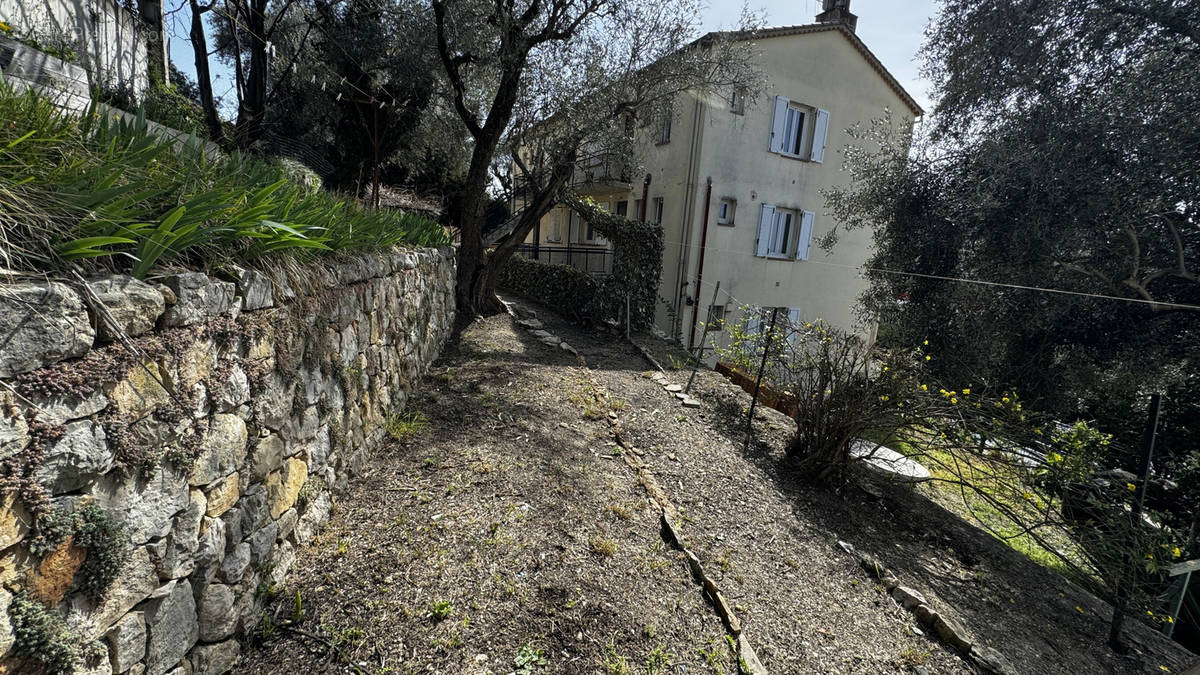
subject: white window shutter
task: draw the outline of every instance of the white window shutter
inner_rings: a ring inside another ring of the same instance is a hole
[[[818,108],[816,116],[812,144],[811,160],[818,163],[823,162],[829,119],[829,112]]]
[[[768,204],[763,204],[758,231],[755,252],[755,256],[765,257],[769,250],[770,242],[775,211],[775,206]]]
[[[769,142],[769,152],[781,153],[783,150],[788,105],[790,100],[781,96],[776,96],[773,116],[771,136]]]
[[[814,212],[808,211],[802,211],[801,225],[798,239],[796,260],[808,260],[813,229],[814,216]]]
[[[787,315],[789,327],[789,336],[790,342],[794,345],[798,342],[800,326],[800,308],[788,308]]]

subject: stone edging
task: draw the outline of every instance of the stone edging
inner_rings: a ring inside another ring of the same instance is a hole
[[[933,631],[941,641],[955,648],[964,659],[970,659],[982,672],[994,675],[1018,675],[1018,672],[1003,654],[993,648],[972,642],[965,630],[952,620],[929,607],[923,594],[913,588],[901,585],[895,575],[877,560],[868,555],[858,553],[852,545],[844,541],[837,541],[838,548],[857,559],[861,567],[872,577],[878,580],[896,603],[912,613],[921,625]]]

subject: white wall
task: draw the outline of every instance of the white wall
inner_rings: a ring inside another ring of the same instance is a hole
[[[29,34],[60,37],[74,43],[79,65],[88,71],[91,85],[123,85],[132,88],[139,97],[147,86],[147,34],[135,12],[121,6],[114,0],[0,0],[0,20],[11,25],[17,37]]]

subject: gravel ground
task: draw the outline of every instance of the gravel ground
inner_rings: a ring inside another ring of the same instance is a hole
[[[613,336],[582,332],[539,310],[546,329],[568,341],[582,358],[544,344],[504,314],[474,323],[433,369],[410,406],[429,420],[426,429],[400,429],[399,439],[373,457],[361,480],[339,499],[333,520],[301,555],[261,631],[248,642],[238,672],[647,673],[733,673],[739,670],[724,627],[692,578],[683,556],[661,539],[659,512],[614,441],[612,417],[680,514],[683,539],[720,586],[766,669],[773,673],[970,673],[975,667],[921,628],[836,544],[840,539],[880,559],[937,610],[963,624],[976,641],[996,647],[1023,673],[1180,672],[1196,658],[1139,625],[1135,631],[1136,654],[1118,658],[1103,646],[1107,606],[906,488],[877,484],[817,488],[789,477],[779,460],[792,421],[768,409],[756,415],[754,442],[745,444],[745,394],[712,371],[697,372],[692,388],[702,407],[684,408],[647,377],[650,366],[632,347]],[[671,371],[671,381],[686,385],[690,371]],[[648,340],[647,345],[665,357],[666,345]]]

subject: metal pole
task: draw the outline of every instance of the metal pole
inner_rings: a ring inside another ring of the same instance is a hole
[[[626,337],[627,341],[631,341],[631,305],[630,298],[627,294],[626,299],[625,315],[626,317]]]
[[[699,347],[699,353],[694,357],[697,361],[693,365],[692,371],[687,384],[684,390],[685,394],[690,392],[693,381],[703,357],[704,348],[711,321],[711,308],[715,305],[720,287],[720,280],[715,285],[712,302],[710,304],[710,311],[705,323]]]
[[[1126,583],[1133,563],[1131,550],[1135,543],[1135,531],[1140,528],[1148,480],[1152,459],[1161,404],[1161,393],[1154,393],[1151,397],[1148,418],[1143,438],[1143,456],[1139,467],[1138,480],[1138,489],[1130,516],[1130,528],[1121,575],[1116,581],[1116,596],[1109,638],[1109,645],[1119,653],[1127,653],[1127,647],[1122,639],[1122,624],[1128,601],[1129,590]]]
[[[1192,571],[1188,571],[1184,576],[1182,580],[1182,584],[1178,594],[1175,598],[1169,611],[1169,616],[1176,620],[1166,623],[1163,633],[1168,637],[1172,637],[1175,626],[1178,620],[1182,605],[1188,591]]]
[[[752,423],[761,384],[771,345],[778,308],[774,307],[772,311],[765,342],[763,350],[763,354],[752,397],[752,403],[749,412],[747,423],[747,433],[745,445],[748,449],[752,431]]]

